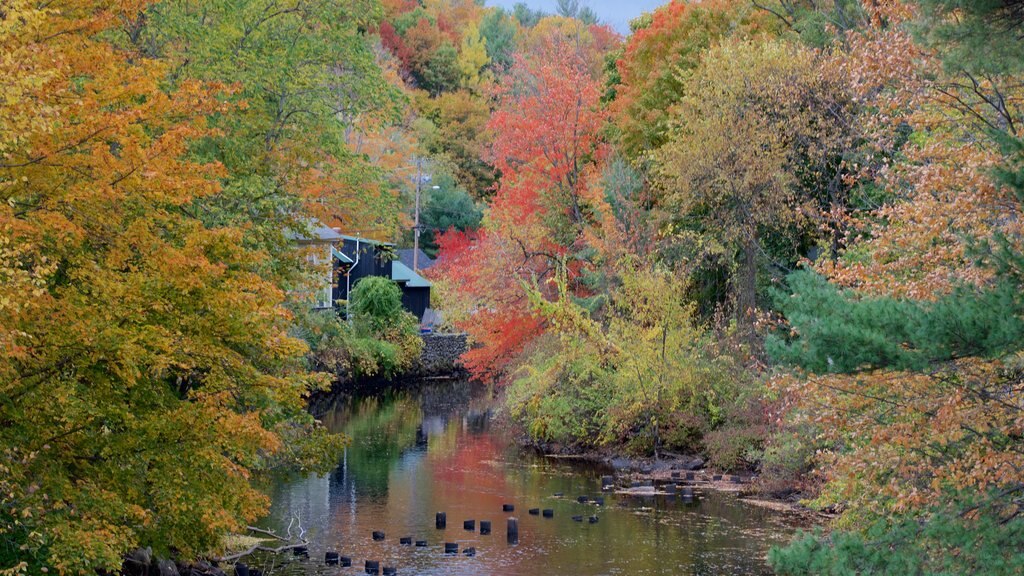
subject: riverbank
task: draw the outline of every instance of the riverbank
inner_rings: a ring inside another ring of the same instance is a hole
[[[574,454],[541,453],[544,457],[552,460],[588,462],[607,466],[614,471],[611,483],[605,486],[605,490],[627,495],[660,495],[669,496],[680,493],[686,488],[690,488],[735,494],[743,501],[762,508],[799,516],[814,522],[822,522],[832,519],[836,515],[807,507],[802,502],[802,495],[795,491],[782,495],[766,492],[760,488],[758,475],[752,471],[731,474],[704,468],[703,458],[672,455],[657,459],[628,457],[621,455],[594,452]],[[530,448],[538,449],[534,443],[523,443]]]

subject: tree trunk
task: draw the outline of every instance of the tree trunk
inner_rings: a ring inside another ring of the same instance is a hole
[[[756,290],[757,262],[756,264],[757,238],[756,233],[748,232],[744,238],[741,250],[741,258],[737,274],[735,290],[736,290],[737,320],[741,336],[752,346],[755,342],[754,326],[756,303]]]

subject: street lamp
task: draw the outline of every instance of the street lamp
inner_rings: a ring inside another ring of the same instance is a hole
[[[416,185],[415,206],[414,239],[413,266],[413,271],[418,274],[418,265],[419,241],[421,229],[420,224],[420,219],[421,187],[425,179],[421,171],[421,161],[417,158],[417,172]],[[430,188],[433,190],[439,190],[440,186],[434,185]],[[425,178],[429,181],[429,176]]]

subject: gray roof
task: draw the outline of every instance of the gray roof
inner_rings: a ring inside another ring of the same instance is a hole
[[[286,236],[291,239],[300,242],[336,242],[342,240],[344,236],[332,228],[315,219],[309,219],[307,223],[309,227],[308,233],[295,231],[293,230],[286,232]]]
[[[413,257],[414,249],[401,249],[397,250],[399,261],[410,269],[413,269]],[[418,265],[418,270],[427,270],[435,264],[435,260],[429,257],[423,250],[419,250]]]

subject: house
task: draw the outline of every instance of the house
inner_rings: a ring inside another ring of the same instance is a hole
[[[335,284],[336,270],[349,266],[354,262],[339,250],[338,246],[343,239],[342,235],[333,229],[318,223],[311,224],[309,235],[290,234],[291,239],[299,245],[310,249],[307,255],[307,259],[311,267],[324,267],[325,271],[320,286],[315,293],[313,305],[315,309],[330,309],[335,307],[336,293]],[[332,262],[331,267],[323,266],[328,262]]]
[[[324,278],[323,288],[319,291],[314,305],[318,308],[337,308],[339,301],[346,301],[359,280],[369,276],[385,277],[395,281],[401,289],[403,306],[421,321],[430,309],[431,283],[402,262],[393,244],[343,234],[321,224],[313,223],[310,236],[292,236],[298,244],[321,247],[309,256],[311,264],[319,265],[330,259],[333,263],[328,277]]]
[[[335,292],[335,300],[347,300],[350,292],[359,280],[368,276],[380,276],[390,278],[398,284],[402,292],[402,302],[404,307],[422,321],[430,308],[431,283],[405,264],[400,257],[401,251],[396,251],[393,244],[369,240],[342,234],[340,252],[354,263],[348,266],[341,261],[337,263],[339,280]]]
[[[402,290],[402,298],[403,306],[414,314],[422,321],[430,308],[431,283],[400,261],[393,262],[391,278],[398,283]]]

